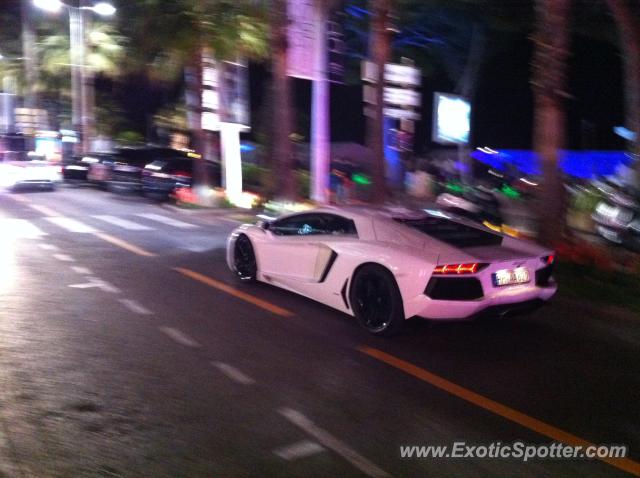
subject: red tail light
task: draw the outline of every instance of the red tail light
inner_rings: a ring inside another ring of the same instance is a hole
[[[551,254],[551,255],[541,257],[541,261],[546,264],[549,265],[553,264],[555,260],[555,254]]]
[[[434,269],[433,274],[447,275],[464,274],[473,274],[481,270],[487,266],[487,264],[477,263],[467,263],[463,264],[453,264],[439,265]]]

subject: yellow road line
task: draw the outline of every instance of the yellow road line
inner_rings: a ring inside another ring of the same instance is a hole
[[[95,235],[103,240],[121,248],[129,251],[138,255],[146,257],[154,257],[155,254],[135,245],[106,233],[100,232],[96,232]]]
[[[535,432],[559,442],[574,446],[588,447],[597,445],[579,437],[483,396],[424,369],[377,349],[366,346],[359,346],[358,350],[370,356],[434,386],[472,404],[484,409]],[[627,458],[597,458],[600,460],[636,476],[640,476],[640,463]]]
[[[173,269],[190,278],[245,301],[279,316],[286,317],[290,317],[294,315],[293,312],[239,290],[233,287],[197,272],[183,268],[175,268]]]

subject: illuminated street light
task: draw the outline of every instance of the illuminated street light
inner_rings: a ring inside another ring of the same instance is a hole
[[[111,16],[116,13],[116,8],[112,5],[105,2],[101,2],[89,8],[97,14],[103,16]]]
[[[52,13],[58,13],[62,7],[65,6],[60,0],[33,0],[33,4],[38,8]]]

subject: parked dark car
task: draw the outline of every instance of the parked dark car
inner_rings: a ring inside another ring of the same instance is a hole
[[[619,245],[629,250],[636,252],[640,252],[640,196],[636,196],[632,191],[627,191],[616,188],[609,190],[605,198],[598,203],[592,216],[596,224],[596,229],[599,235],[611,243]]]
[[[169,148],[157,147],[140,147],[138,148],[118,148],[116,151],[116,156],[108,185],[108,189],[113,192],[124,193],[137,193],[142,191],[142,172],[145,166],[157,160],[175,157],[180,158],[189,159],[189,153]]]
[[[64,181],[71,183],[91,183],[100,185],[104,185],[110,180],[113,167],[115,160],[115,155],[112,153],[104,153],[91,153],[81,156],[74,156],[68,161],[63,163],[62,170]]]
[[[162,200],[168,199],[173,192],[178,188],[192,186],[195,172],[198,166],[197,161],[202,161],[189,157],[173,157],[167,158],[159,159],[145,166],[142,175],[142,188],[143,192],[146,196]],[[220,185],[221,169],[219,163],[208,161],[203,161],[202,164],[205,168],[205,172],[212,185]]]

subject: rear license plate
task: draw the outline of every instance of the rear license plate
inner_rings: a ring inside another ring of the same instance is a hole
[[[523,267],[519,267],[514,269],[505,269],[496,271],[492,276],[494,286],[503,286],[510,285],[527,283],[530,281],[530,277],[529,270]]]

